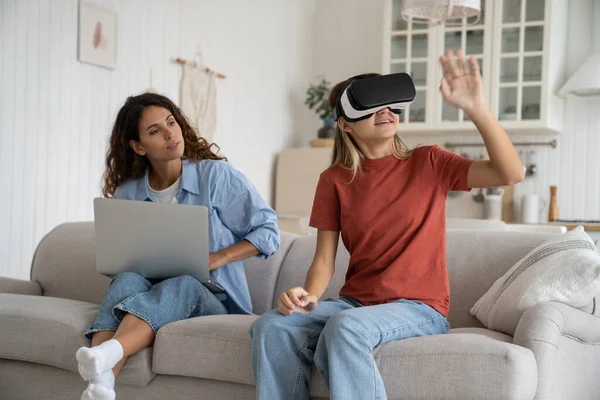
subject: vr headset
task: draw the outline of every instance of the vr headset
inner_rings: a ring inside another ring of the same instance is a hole
[[[335,122],[342,115],[348,122],[353,122],[368,118],[373,114],[384,108],[388,108],[396,114],[400,114],[402,110],[407,108],[414,100],[416,92],[412,78],[406,73],[397,73],[393,74],[365,77],[361,75],[354,77],[355,80],[345,89],[341,97],[333,111]]]

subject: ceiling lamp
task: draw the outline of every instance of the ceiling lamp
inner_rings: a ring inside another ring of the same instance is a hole
[[[467,26],[478,24],[481,13],[481,5],[480,0],[404,0],[401,11],[403,18],[407,21],[412,20],[413,23],[419,23],[434,26],[443,23],[447,25],[462,25],[462,18],[477,17],[473,20],[468,22]]]

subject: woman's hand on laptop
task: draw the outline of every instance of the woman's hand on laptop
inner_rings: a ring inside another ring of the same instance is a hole
[[[209,255],[209,270],[214,270],[222,267],[226,265],[229,261],[228,257],[222,252],[217,252]]]
[[[231,262],[241,260],[258,255],[259,251],[252,243],[246,240],[242,240],[242,241],[209,255],[209,270],[211,271],[222,267]]]
[[[295,312],[308,313],[316,307],[318,303],[317,297],[309,293],[301,287],[297,286],[290,289],[286,292],[282,293],[278,301],[278,306],[277,310],[282,314],[288,316]]]

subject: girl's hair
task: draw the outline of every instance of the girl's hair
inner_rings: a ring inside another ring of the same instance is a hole
[[[361,161],[364,157],[352,137],[341,129],[336,123],[336,131],[332,156],[331,167],[339,166],[344,169],[352,171],[352,181],[361,167]],[[350,78],[335,85],[332,89],[329,96],[329,105],[334,108],[340,99],[344,91],[352,82],[356,80],[381,75],[376,73],[369,73],[360,75]],[[400,160],[406,159],[412,154],[413,150],[409,150],[396,132],[392,146],[392,152],[395,157]]]
[[[191,126],[183,113],[171,100],[164,96],[152,93],[145,93],[140,95],[128,97],[125,103],[119,111],[111,133],[106,159],[106,168],[103,175],[102,192],[104,197],[111,197],[117,188],[128,180],[140,178],[151,165],[146,156],[140,156],[134,152],[129,144],[130,140],[139,141],[139,122],[145,109],[151,106],[162,107],[171,113],[182,130],[184,142],[184,157],[192,161],[197,161],[205,159],[226,160],[226,158],[217,155],[219,148],[215,143],[210,144],[203,138],[199,136],[197,130]],[[215,152],[211,151],[213,146],[217,147]]]

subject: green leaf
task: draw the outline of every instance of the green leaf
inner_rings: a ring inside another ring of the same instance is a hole
[[[307,96],[304,103],[308,108],[314,111],[322,119],[331,119],[333,116],[333,111],[328,103],[328,97],[331,89],[329,81],[323,78],[316,84],[310,84],[306,91]]]

